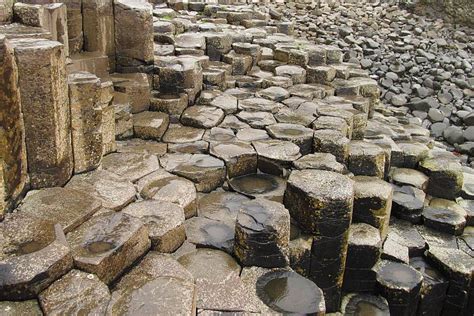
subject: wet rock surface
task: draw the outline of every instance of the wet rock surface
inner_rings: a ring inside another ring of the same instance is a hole
[[[188,315],[252,314],[441,315],[472,315],[474,173],[471,168],[474,143],[472,29],[404,11],[410,5],[391,1],[233,1],[71,1],[53,4],[40,0],[0,3],[0,286],[0,314],[153,314]]]

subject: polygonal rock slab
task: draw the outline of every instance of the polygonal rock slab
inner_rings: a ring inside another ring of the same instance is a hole
[[[104,157],[103,160],[102,165],[105,170],[112,172],[132,182],[134,182],[160,168],[157,156],[152,155],[133,153],[113,153]]]
[[[377,284],[377,288],[381,295],[385,297],[388,301],[391,315],[405,314],[409,314],[417,304],[421,288],[421,284],[423,277],[418,271],[407,265],[396,262],[382,260],[373,268],[376,273]]]
[[[208,155],[200,154],[169,154],[164,156],[160,159],[160,163],[166,170],[170,172],[188,179],[194,182],[198,192],[209,192],[222,185],[226,175],[225,165],[223,161]]]
[[[311,264],[311,273],[310,278],[325,292],[326,307],[330,312],[338,309],[341,295],[342,277],[344,272],[350,221],[352,217],[353,197],[353,183],[349,178],[340,174],[328,171],[309,170],[293,171],[288,180],[283,204],[289,209],[291,215],[305,232],[314,235]]]
[[[450,159],[434,158],[426,159],[421,161],[419,167],[423,172],[429,176],[427,191],[427,193],[433,196],[449,199],[453,199],[458,196],[462,189],[463,181],[463,175],[461,166],[459,162]]]
[[[75,189],[89,193],[102,201],[102,206],[112,210],[119,210],[134,200],[136,192],[135,188],[131,182],[111,172],[104,170],[97,170],[85,174],[75,175],[66,186],[67,188]]]
[[[256,286],[256,292],[261,300],[275,311],[285,314],[318,315],[325,315],[326,310],[325,305],[325,301],[323,293],[319,287],[310,280],[292,271],[285,271],[277,270],[266,273],[257,279]]]
[[[255,173],[257,169],[257,154],[251,144],[244,142],[235,141],[231,142],[210,143],[210,154],[219,158],[225,162],[227,170],[227,176],[231,178],[248,174]]]
[[[278,175],[286,176],[294,161],[301,157],[300,148],[292,142],[279,140],[263,140],[261,141],[254,141],[253,143],[258,155],[258,168],[263,172]]]
[[[224,118],[224,111],[218,108],[209,106],[193,106],[187,108],[183,113],[181,117],[181,121],[183,125],[189,126],[197,128],[211,128],[216,126],[220,124]]]
[[[109,284],[114,280],[137,259],[147,251],[150,247],[150,242],[147,229],[139,219],[123,213],[105,212],[90,219],[74,231],[68,234],[67,240],[71,247],[75,264],[79,269],[96,274],[104,283]]]
[[[424,225],[432,228],[436,230],[450,234],[457,235],[461,235],[466,225],[466,221],[465,217],[466,215],[464,210],[460,211],[456,209],[444,208],[440,208],[433,206],[425,207],[422,214]]]
[[[343,297],[341,305],[341,310],[343,315],[352,316],[360,315],[360,311],[373,312],[377,315],[382,316],[390,316],[389,308],[386,299],[380,296],[376,296],[366,293],[352,293]]]
[[[286,181],[279,177],[273,175],[267,174],[260,173],[256,174],[251,174],[231,179],[228,182],[231,188],[235,191],[249,197],[253,198],[257,198],[259,197],[278,202],[282,202],[284,193],[286,188]]]
[[[335,156],[337,161],[344,164],[347,160],[349,153],[349,139],[343,134],[339,131],[328,129],[322,129],[320,130],[316,130],[314,133],[313,147],[315,152],[329,153]]]
[[[279,87],[273,86],[260,91],[257,94],[258,96],[272,101],[279,102],[283,101],[283,100],[288,98],[291,94],[287,90],[281,87]]]
[[[6,215],[4,220],[0,224],[0,265],[0,300],[24,300],[34,298],[58,278],[72,269],[73,263],[70,249],[67,244],[61,226],[52,222],[34,217],[25,213],[21,212]]]
[[[176,204],[163,201],[151,200],[133,202],[121,211],[129,215],[140,219],[148,229],[149,237],[151,241],[151,246],[153,250],[164,253],[172,253],[178,248],[179,248],[186,238],[184,223],[185,218],[183,208]]]
[[[128,152],[147,154],[151,154],[153,155],[160,156],[164,155],[167,151],[167,143],[159,143],[154,141],[138,139],[137,138],[130,139],[121,141],[117,141],[117,152],[121,153]]]
[[[230,254],[233,252],[234,244],[235,220],[233,221],[228,218],[221,220],[217,220],[199,216],[188,219],[185,223],[187,241],[199,247],[203,247],[219,249],[225,251]]]
[[[202,139],[205,130],[192,127],[188,126],[185,126],[177,124],[171,124],[168,129],[164,135],[162,139],[164,142],[171,143],[186,143],[198,141]]]
[[[171,256],[154,252],[149,252],[141,262],[122,278],[116,286],[108,307],[107,315],[140,314],[145,314],[149,315],[158,313],[157,311],[169,313],[171,315],[194,315],[196,307],[196,293],[193,276],[175,260]]]
[[[382,240],[387,235],[392,205],[393,189],[391,185],[384,181],[375,177],[357,176],[353,178],[354,182],[354,197],[353,222],[360,222],[369,224],[379,229]]]
[[[350,141],[349,148],[348,169],[356,175],[375,176],[380,178],[384,178],[385,168],[385,156],[384,152],[382,148],[374,144],[362,141]]]
[[[38,296],[43,310],[46,314],[51,315],[68,314],[68,315],[84,313],[89,314],[104,314],[107,308],[108,303],[110,299],[110,293],[107,285],[100,281],[96,275],[76,270],[71,271],[55,282]]]
[[[327,153],[316,153],[312,154],[305,155],[293,163],[294,167],[299,170],[308,169],[314,169],[330,171],[341,173],[345,173],[346,169],[344,165],[338,162],[337,161],[334,155]]]
[[[196,215],[196,189],[193,182],[184,178],[179,177],[168,172],[162,169],[160,169],[137,181],[137,184],[140,194],[143,198],[169,202],[177,204],[184,209],[185,217],[189,218]]]
[[[213,129],[207,130],[203,138],[205,141],[218,143],[221,142],[229,142],[235,140],[235,135],[233,130],[219,127],[214,127]]]
[[[244,129],[239,129],[237,133],[236,134],[237,139],[242,141],[249,142],[260,140],[269,139],[269,136],[265,130],[256,129],[252,128],[242,128]]]
[[[102,201],[85,192],[68,188],[54,187],[30,192],[23,201],[20,207],[20,210],[33,216],[54,222],[60,224],[66,234],[76,228],[92,216],[96,212],[102,207]]]
[[[393,196],[392,200],[393,204],[392,209],[392,214],[401,219],[409,221],[412,223],[419,223],[422,217],[422,213],[426,194],[421,190],[414,187],[408,186],[404,186],[400,187],[393,185]]]
[[[300,147],[300,151],[302,155],[308,154],[312,151],[313,137],[314,133],[312,129],[307,128],[302,125],[294,124],[280,123],[276,123],[278,124],[271,125],[266,128],[270,136],[274,138],[287,141],[291,141]]]
[[[134,136],[140,138],[145,139],[149,139],[160,140],[167,129],[169,124],[169,117],[166,113],[145,111],[140,113],[133,115],[133,122]]]
[[[389,175],[389,179],[393,182],[398,185],[410,185],[422,190],[425,190],[427,187],[429,178],[423,173],[417,170],[405,168],[391,168]]]
[[[248,124],[246,127],[250,126],[257,129],[261,128],[265,128],[266,126],[271,125],[276,123],[276,121],[274,117],[271,113],[267,112],[256,112],[246,111],[242,111],[237,114],[236,115],[239,119]]]
[[[265,112],[276,113],[282,105],[274,102],[273,101],[262,98],[248,98],[250,99],[239,100],[238,104],[238,108],[243,111],[254,112]]]
[[[214,310],[239,311],[258,312],[259,309],[254,305],[254,298],[246,289],[239,277],[240,271],[240,267],[233,257],[222,251],[202,248],[199,248],[195,251],[181,256],[178,260],[194,277],[196,281],[197,299],[196,308]]]
[[[235,230],[236,234],[234,252],[239,261],[245,266],[258,266],[270,268],[284,267],[289,265],[290,220],[289,212],[282,204],[264,199],[259,198],[251,201],[244,202],[238,215]]]
[[[231,114],[237,112],[237,108],[238,100],[235,96],[224,94],[219,96],[218,96],[211,101],[209,105],[222,109],[226,115]]]

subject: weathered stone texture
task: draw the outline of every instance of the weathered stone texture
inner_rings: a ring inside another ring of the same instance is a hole
[[[63,45],[58,42],[40,39],[13,39],[15,58],[18,66],[19,74],[19,88],[21,92],[21,101],[25,127],[25,135],[28,158],[28,167],[32,188],[37,188],[64,185],[71,175],[73,167],[71,141],[70,118],[64,49]]]

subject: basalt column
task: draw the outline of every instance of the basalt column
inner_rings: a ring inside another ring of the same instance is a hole
[[[115,0],[114,4],[115,22],[115,38],[117,58],[116,56],[117,70],[120,72],[147,72],[153,68],[154,53],[153,34],[153,17],[152,12],[153,8],[151,4],[143,1],[133,0]]]
[[[84,51],[95,52],[97,51],[109,57],[109,65],[112,72],[115,68],[115,40],[114,36],[115,32],[114,15],[113,0],[87,0],[82,3],[83,32],[84,38]]]
[[[0,34],[0,135],[0,160],[3,164],[2,174],[0,174],[0,178],[3,178],[4,184],[1,188],[5,191],[3,198],[0,202],[1,203],[5,200],[15,200],[23,190],[25,186],[27,175],[27,168],[26,151],[23,118],[21,111],[20,98],[18,87],[18,70],[14,58],[12,45]],[[0,209],[0,218],[2,213]]]
[[[71,114],[71,119],[72,139],[74,158],[74,172],[77,173],[88,171],[96,168],[99,164],[101,160],[103,151],[102,138],[102,110],[99,103],[100,93],[100,82],[99,78],[92,74],[87,72],[79,72],[69,75],[68,79]]]
[[[354,194],[353,183],[348,177],[334,172],[315,170],[305,170],[301,171],[293,171],[288,180],[287,187],[284,197],[284,202],[291,215],[306,233],[313,235],[313,240],[310,273],[310,278],[324,291],[327,311],[334,312],[339,309],[342,285],[348,245],[348,239],[353,207],[353,198]]]
[[[69,51],[70,55],[78,53],[82,50],[84,38],[83,33],[83,27],[82,4],[82,0],[62,0],[62,2],[66,4],[67,10],[67,23],[69,46]],[[89,3],[89,0],[85,1]]]
[[[21,106],[24,118],[26,147],[27,148],[28,168],[32,188],[39,188],[64,185],[71,175],[73,167],[71,141],[70,114],[67,81],[65,66],[64,46],[58,42],[41,39],[17,39],[13,41],[15,58],[18,68]]]

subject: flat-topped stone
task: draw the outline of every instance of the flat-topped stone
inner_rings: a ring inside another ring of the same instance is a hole
[[[167,130],[163,136],[162,141],[169,143],[187,143],[201,140],[204,134],[205,130],[203,129],[180,125],[181,124],[170,124]]]
[[[0,243],[0,300],[25,300],[34,298],[52,283],[70,270],[73,265],[71,251],[66,242],[64,234],[60,225],[44,219],[39,219],[22,212],[6,215],[4,220],[0,224],[0,232],[2,236]]]
[[[74,269],[55,282],[47,289],[40,294],[39,298],[43,311],[47,314],[60,314],[91,313],[104,314],[107,308],[108,303],[110,299],[110,293],[106,284],[99,280],[96,275]]]
[[[160,158],[160,163],[167,171],[190,180],[194,182],[198,192],[209,192],[222,185],[225,178],[226,172],[225,165],[223,161],[209,155],[201,154],[168,154]]]
[[[271,125],[266,128],[270,136],[274,138],[287,141],[291,141],[300,147],[300,151],[302,155],[308,154],[312,151],[313,137],[314,133],[312,129],[307,128],[302,125],[294,124],[280,123],[276,123],[278,124]]]
[[[252,128],[261,129],[262,129],[269,125],[275,124],[276,122],[275,118],[274,117],[271,113],[267,112],[242,111],[237,114],[235,116],[243,122],[239,122],[244,125],[243,121],[244,122],[248,124],[247,126],[243,125],[243,127],[241,124],[241,128],[248,127],[249,124]]]
[[[93,217],[78,228],[67,235],[67,240],[71,247],[74,260],[75,266],[84,271],[96,274],[104,283],[109,284],[117,278],[125,269],[129,267],[150,248],[150,242],[147,229],[140,219],[121,212],[106,212]]]
[[[154,252],[149,252],[138,265],[125,275],[115,287],[107,311],[107,315],[126,314],[152,314],[158,311],[166,311],[173,315],[191,315],[195,312],[196,306],[196,292],[193,276],[171,256]],[[160,299],[152,299],[155,297],[160,297]]]
[[[216,126],[220,124],[224,118],[224,111],[219,108],[214,107],[210,106],[193,106],[186,109],[181,116],[181,121],[183,125],[189,126],[197,128],[211,128]]]
[[[426,190],[428,183],[428,176],[418,170],[405,168],[391,168],[389,175],[389,179],[396,184],[401,185],[410,185],[422,190]]]
[[[264,98],[254,97],[256,98],[251,98],[240,100],[238,102],[238,106],[239,110],[243,111],[256,112],[268,112],[273,113],[277,112],[281,105],[271,100],[269,100]]]
[[[419,165],[420,170],[427,174],[429,178],[427,190],[427,193],[433,196],[449,199],[453,199],[458,196],[462,188],[463,182],[463,175],[460,163],[454,160],[439,158],[429,158],[421,161]]]
[[[288,210],[280,203],[275,202],[260,198],[251,201],[243,202],[237,218],[235,229],[235,242],[234,251],[235,255],[244,266],[258,266],[270,268],[284,267],[289,265],[289,248],[288,246],[290,238],[290,218]]]
[[[114,173],[132,182],[134,182],[156,170],[159,169],[159,164],[157,156],[152,155],[133,153],[113,153],[104,157],[102,165],[103,169]]]
[[[177,204],[153,199],[153,200],[138,201],[131,204],[122,210],[123,213],[140,219],[148,229],[148,235],[151,241],[151,248],[156,251],[163,253],[172,253],[178,248],[179,248],[186,238],[186,235],[184,225],[185,216],[183,208]]]
[[[211,143],[210,148],[210,154],[224,161],[227,169],[227,177],[231,178],[254,173],[257,171],[257,153],[250,143],[238,141],[229,142]]]
[[[137,183],[138,190],[141,196],[145,199],[151,199],[164,202],[168,202],[176,204],[180,206],[184,209],[185,217],[188,218],[196,215],[196,200],[197,198],[196,189],[193,182],[189,180],[172,174],[162,169],[160,169],[139,180]]]
[[[263,172],[278,175],[286,176],[293,162],[301,157],[300,147],[291,142],[282,140],[274,139],[270,140],[253,141],[252,143],[258,155],[258,168]]]
[[[78,190],[88,193],[102,201],[102,206],[112,210],[119,210],[134,200],[135,200],[136,190],[131,182],[111,172],[104,170],[95,170],[95,171],[74,176],[65,187]]]
[[[338,162],[337,161],[334,155],[327,153],[315,153],[306,155],[305,155],[294,162],[293,164],[295,168],[300,170],[307,169],[314,169],[330,171],[341,173],[345,173],[346,169],[344,165]]]
[[[149,139],[160,140],[167,129],[169,124],[169,118],[168,114],[157,112],[146,111],[133,115],[133,128],[135,137],[145,139]]]

